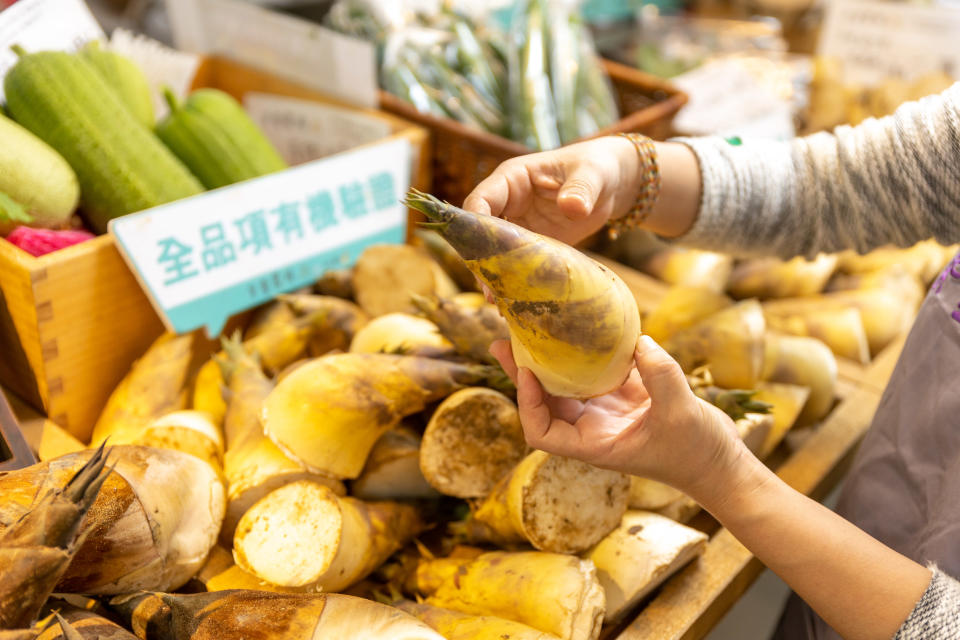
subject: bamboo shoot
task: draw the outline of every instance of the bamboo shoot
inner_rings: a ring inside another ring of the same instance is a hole
[[[440,493],[463,498],[482,498],[489,494],[497,482],[506,475],[527,455],[528,451],[516,406],[513,401],[497,391],[484,388],[469,388],[455,392],[443,401],[434,412],[425,431],[420,449],[420,467],[427,481]]]

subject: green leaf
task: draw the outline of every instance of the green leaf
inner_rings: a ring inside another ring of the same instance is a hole
[[[24,206],[15,201],[8,195],[0,191],[0,222],[4,221],[9,222],[18,222],[26,224],[33,222],[33,218],[27,211]]]

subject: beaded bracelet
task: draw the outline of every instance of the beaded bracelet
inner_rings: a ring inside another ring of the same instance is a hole
[[[635,133],[622,133],[618,135],[631,141],[636,149],[639,159],[640,189],[633,208],[627,213],[619,218],[608,221],[610,238],[614,239],[623,231],[640,226],[649,216],[660,195],[661,181],[657,154],[655,144],[649,137]]]

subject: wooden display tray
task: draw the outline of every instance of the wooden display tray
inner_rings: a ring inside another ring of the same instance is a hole
[[[80,439],[86,442],[106,399],[133,362],[163,330],[162,323],[116,249],[112,237],[107,235],[37,258],[2,240],[0,245],[0,382]],[[314,91],[222,58],[212,57],[202,61],[194,85],[221,88],[239,99],[248,91],[264,92],[316,101],[352,109],[388,123],[393,134],[386,139],[407,138],[416,150],[412,185],[425,191],[430,187],[428,131],[396,116],[371,109],[357,109],[329,99]]]

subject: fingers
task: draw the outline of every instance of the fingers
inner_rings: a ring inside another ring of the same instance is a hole
[[[567,216],[572,219],[585,218],[592,213],[600,196],[604,182],[602,176],[596,167],[587,163],[582,163],[577,166],[566,179],[559,191],[557,198],[558,207]]]
[[[569,422],[554,416],[546,393],[533,373],[526,367],[519,369],[517,380],[517,404],[521,423],[526,441],[531,447],[561,456],[583,458],[582,439],[576,427]]]
[[[498,360],[505,372],[516,385],[518,377],[518,368],[514,360],[512,349],[508,340],[497,340],[490,344],[489,352]]]
[[[639,338],[635,354],[635,362],[643,383],[653,402],[669,402],[674,399],[679,399],[691,395],[689,385],[679,364],[650,337],[645,335]]]
[[[466,210],[484,215],[490,215],[501,218],[510,198],[510,184],[500,172],[495,172],[478,184],[465,200],[462,207]]]

